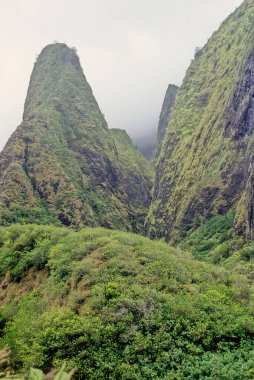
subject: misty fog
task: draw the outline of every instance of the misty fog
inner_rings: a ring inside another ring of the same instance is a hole
[[[139,144],[156,136],[157,125],[165,91],[169,83],[180,85],[197,46],[203,46],[225,17],[241,4],[241,0],[96,0],[92,2],[87,0],[28,0],[18,1],[0,0],[0,30],[2,38],[2,50],[0,67],[1,129],[0,149],[2,149],[8,138],[21,121],[25,98],[30,76],[36,57],[44,46],[54,41],[65,42],[71,47],[76,46],[83,69],[103,113],[110,127],[125,129]]]

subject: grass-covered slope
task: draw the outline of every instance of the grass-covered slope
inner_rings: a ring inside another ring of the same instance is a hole
[[[0,157],[0,223],[4,224],[30,222],[64,224],[78,227],[85,225],[100,225],[110,228],[120,228],[131,231],[135,217],[134,208],[125,203],[126,196],[122,190],[120,175],[121,170],[118,163],[117,150],[104,118],[83,73],[78,57],[74,49],[70,49],[64,44],[57,43],[46,47],[39,56],[35,64],[31,77],[24,110],[23,121],[9,140]]]
[[[126,132],[126,131],[118,129],[110,129],[110,133],[116,146],[117,152],[117,160],[120,167],[120,181],[123,193],[126,195],[125,201],[128,205],[133,214],[133,227],[132,229],[134,232],[143,231],[144,222],[151,202],[151,194],[154,178],[154,167],[151,162],[145,159],[134,144]]]
[[[157,167],[153,200],[147,223],[147,228],[151,236],[173,238],[175,229],[181,224],[193,224],[198,216],[210,217],[217,214],[226,214],[233,206],[236,210],[236,226],[238,230],[252,237],[253,221],[253,178],[252,173],[253,127],[254,103],[253,97],[254,85],[254,4],[252,0],[245,0],[242,5],[223,23],[217,32],[213,34],[204,48],[197,53],[188,70],[178,94],[168,127]]]
[[[46,371],[53,367],[59,367],[65,361],[68,369],[78,367],[77,378],[94,379],[224,379],[237,380],[253,378],[254,360],[254,343],[253,290],[251,284],[253,280],[253,271],[245,268],[228,271],[203,262],[195,261],[191,255],[172,248],[162,242],[153,242],[146,238],[132,234],[98,228],[88,228],[77,232],[64,228],[31,225],[23,226],[0,227],[0,274],[1,278],[0,297],[0,341],[2,346],[9,345],[13,353],[13,364],[19,373],[31,366],[39,367]]]

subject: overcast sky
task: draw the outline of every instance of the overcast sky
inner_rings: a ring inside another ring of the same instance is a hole
[[[0,75],[0,149],[2,149],[8,138],[22,120],[23,107],[30,76],[36,57],[44,46],[54,41],[65,42],[71,47],[76,46],[83,69],[110,127],[125,129],[133,138],[148,133],[156,127],[165,91],[169,82],[180,85],[186,70],[194,54],[195,47],[204,45],[209,37],[218,27],[223,19],[242,3],[242,0],[0,0],[0,24],[1,46]]]

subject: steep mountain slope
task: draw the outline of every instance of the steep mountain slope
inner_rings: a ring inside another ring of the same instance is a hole
[[[121,169],[118,163],[118,153],[104,118],[83,73],[75,49],[70,49],[64,44],[58,43],[45,47],[37,60],[31,78],[24,109],[23,121],[11,137],[0,156],[0,223],[5,224],[16,222],[61,223],[67,226],[100,225],[111,228],[115,227],[130,230],[135,222],[134,208],[129,198],[122,189],[120,178]],[[128,204],[124,203],[128,197]]]
[[[169,239],[177,235],[175,231],[189,228],[201,218],[206,218],[218,214],[225,214],[232,208],[236,209],[235,225],[238,231],[249,237],[253,237],[254,225],[253,203],[254,205],[253,175],[254,109],[254,0],[245,0],[242,5],[226,20],[208,42],[197,54],[186,74],[184,81],[179,91],[167,130],[165,140],[156,171],[153,201],[147,221],[147,229],[152,237],[165,237]]]
[[[156,154],[155,152],[156,157],[158,157],[160,153],[165,135],[167,126],[168,126],[170,118],[178,91],[179,90],[178,86],[171,84],[169,84],[166,92],[161,112],[159,120],[158,130],[157,137],[157,141]]]
[[[117,156],[119,165],[121,169],[120,178],[121,187],[124,194],[126,194],[125,202],[133,213],[133,231],[136,232],[144,230],[143,229],[145,218],[151,202],[151,193],[154,177],[154,168],[150,162],[148,162],[138,150],[126,132],[126,131],[118,129],[110,129],[110,133],[115,143],[118,155]]]
[[[253,305],[253,268],[246,266],[228,270],[194,260],[190,254],[179,251],[162,242],[155,242],[137,235],[97,228],[87,228],[78,232],[65,228],[32,225],[20,226],[0,227],[0,348],[7,344],[13,352],[12,364],[20,373],[32,365],[47,371],[53,367],[59,367],[65,362],[68,369],[77,368],[76,379],[148,379],[190,379],[225,379],[236,380],[253,378],[254,328]]]

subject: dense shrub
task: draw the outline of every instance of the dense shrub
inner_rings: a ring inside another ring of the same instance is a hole
[[[20,290],[19,280],[27,285],[12,304],[2,301],[1,316],[3,334],[1,344],[11,346],[15,367],[20,371],[33,366],[47,371],[53,367],[59,368],[65,361],[68,370],[77,367],[76,378],[99,379],[215,379],[220,370],[226,380],[226,369],[238,379],[249,378],[254,362],[251,358],[247,359],[248,352],[253,351],[254,321],[251,311],[252,290],[247,274],[227,270],[196,260],[189,254],[173,248],[162,242],[153,242],[141,236],[98,228],[88,228],[78,232],[63,228],[30,225],[0,228],[0,255],[2,279],[9,271],[13,286]],[[48,273],[44,283],[29,287],[29,268],[39,271],[46,268]],[[243,286],[239,288],[239,278]]]
[[[239,247],[244,243],[241,237],[234,236],[234,227],[233,229],[235,213],[234,210],[230,210],[226,215],[217,215],[208,220],[204,220],[198,228],[190,229],[186,236],[180,244],[181,248],[186,250],[192,252],[195,257],[199,259],[209,259],[214,263],[218,263],[225,259]]]

